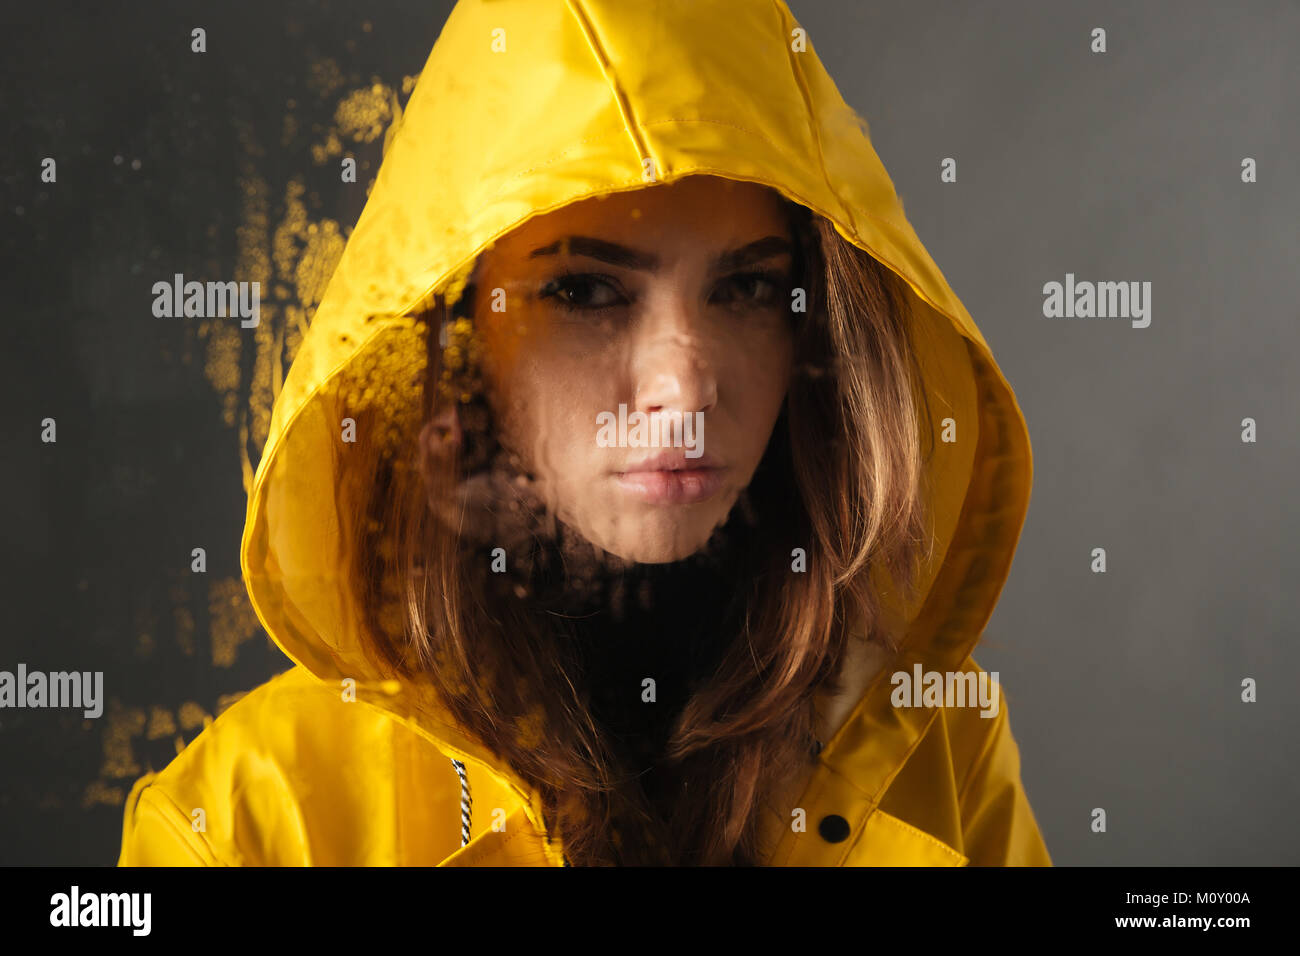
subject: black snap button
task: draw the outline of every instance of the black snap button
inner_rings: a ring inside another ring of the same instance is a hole
[[[819,824],[819,833],[828,843],[838,843],[847,839],[850,833],[850,826],[845,818],[836,814],[832,814],[823,818]]]

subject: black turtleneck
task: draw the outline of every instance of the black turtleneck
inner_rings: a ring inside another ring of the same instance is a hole
[[[641,773],[660,761],[674,721],[695,689],[713,675],[737,632],[736,611],[743,601],[742,588],[748,583],[745,556],[751,552],[750,528],[737,509],[726,523],[714,532],[705,548],[684,560],[660,564],[587,564],[585,573],[574,573],[582,561],[561,562],[570,569],[562,581],[553,576],[550,601],[536,593],[573,646],[594,719],[607,735],[628,772]],[[572,531],[563,531],[558,547],[581,551]],[[654,679],[654,701],[646,701],[645,679]]]
[[[711,677],[733,635],[724,629],[727,600],[738,586],[727,569],[697,558],[660,565],[638,565],[618,577],[625,602],[622,608],[603,607],[573,624],[594,718],[609,734],[632,771],[647,769],[662,753],[674,721],[699,683]],[[654,679],[654,701],[649,703],[643,681]]]

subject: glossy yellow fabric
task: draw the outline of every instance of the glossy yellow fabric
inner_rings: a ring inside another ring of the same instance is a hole
[[[912,230],[861,119],[845,104],[787,6],[775,0],[461,0],[443,29],[387,149],[377,182],[279,394],[249,503],[241,553],[245,582],[262,625],[296,665],[229,708],[164,770],[138,780],[126,804],[120,864],[287,865],[311,864],[562,865],[562,847],[542,831],[539,797],[453,723],[425,687],[387,681],[362,658],[342,575],[346,515],[331,453],[342,420],[366,402],[384,402],[396,426],[411,426],[401,389],[423,360],[410,316],[434,292],[450,287],[485,247],[529,217],[580,199],[703,173],[766,184],[834,221],[837,230],[905,279],[912,296],[917,348],[935,429],[951,417],[958,441],[936,443],[929,474],[937,546],[916,604],[897,610],[908,623],[905,655],[887,669],[866,655],[853,664],[845,693],[818,701],[826,744],[813,771],[792,781],[784,816],[766,821],[772,865],[880,865],[1051,864],[1023,789],[1004,695],[996,719],[982,718],[976,708],[895,708],[887,670],[979,670],[970,657],[1008,573],[1028,503],[1033,468],[1025,422],[985,340]],[[470,842],[461,846],[461,784],[450,759],[463,761],[472,802]],[[366,369],[380,388],[340,388],[341,374]],[[830,843],[818,823],[834,814],[847,824],[848,838]]]

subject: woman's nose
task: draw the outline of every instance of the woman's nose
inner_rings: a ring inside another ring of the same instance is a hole
[[[688,308],[677,303],[662,305],[642,316],[633,344],[633,375],[636,409],[647,413],[655,411],[693,413],[710,410],[717,402],[717,382],[713,352],[719,346],[704,331]]]

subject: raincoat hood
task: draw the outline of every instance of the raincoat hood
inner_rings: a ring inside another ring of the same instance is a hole
[[[779,0],[461,0],[449,17],[387,145],[376,183],[278,395],[249,499],[241,550],[241,567],[253,606],[267,632],[291,659],[336,688],[344,679],[356,680],[357,696],[405,723],[454,759],[482,765],[518,794],[532,823],[541,826],[540,802],[498,759],[462,732],[429,695],[377,672],[362,653],[357,614],[344,579],[353,502],[344,501],[333,452],[342,421],[370,402],[382,402],[394,427],[419,428],[419,403],[408,398],[423,369],[424,345],[413,316],[437,293],[453,289],[479,254],[526,219],[579,200],[702,174],[766,185],[830,220],[840,234],[905,280],[910,299],[917,356],[935,425],[952,418],[960,440],[936,443],[929,474],[935,546],[913,605],[898,610],[908,622],[901,668],[957,672],[975,645],[1003,587],[1027,508],[1032,475],[1026,423],[987,343],[913,231],[861,118],[845,103],[789,8]],[[936,715],[929,709],[891,707],[888,681],[853,685],[838,699],[819,702],[833,733],[820,758],[833,768],[840,755],[856,754],[855,781],[869,794],[883,791]],[[339,384],[364,367],[371,389],[348,389]]]

